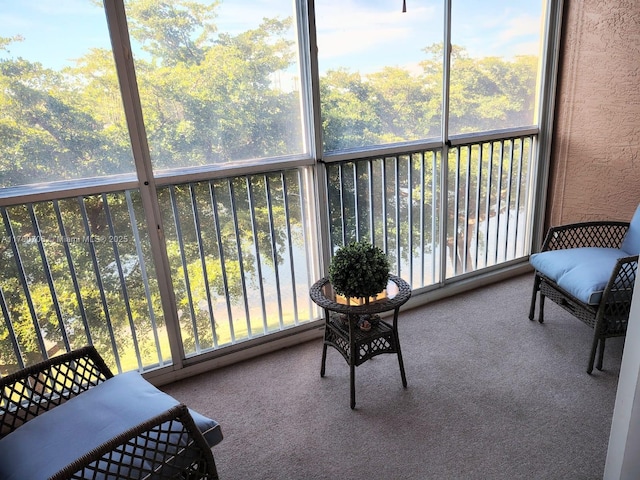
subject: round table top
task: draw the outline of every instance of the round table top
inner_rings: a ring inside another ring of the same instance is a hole
[[[325,277],[316,282],[310,289],[310,296],[313,301],[321,307],[335,312],[347,314],[371,314],[380,313],[398,308],[403,304],[408,301],[411,296],[411,288],[408,283],[398,276],[393,275],[389,275],[389,281],[385,290],[373,301],[371,301],[367,304],[358,305],[348,304],[346,299],[337,295],[330,284],[328,277]]]

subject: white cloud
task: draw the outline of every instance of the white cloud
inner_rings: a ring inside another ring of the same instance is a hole
[[[464,46],[471,57],[499,56],[508,58],[519,55],[539,55],[539,44],[541,36],[541,22],[539,17],[533,13],[520,13],[508,8],[499,14],[494,14],[498,10],[492,9],[493,14],[485,13],[465,16],[459,15],[454,17],[453,34],[452,43]]]
[[[498,39],[503,42],[510,42],[519,37],[533,35],[539,35],[541,28],[540,19],[527,15],[505,19],[503,25],[507,26],[498,35]]]
[[[99,15],[104,18],[103,9],[101,5],[94,4],[85,0],[40,0],[37,2],[33,2],[32,8],[37,12],[49,16],[66,16],[70,14],[75,15]]]
[[[282,19],[295,16],[293,1],[287,0],[268,0],[252,1],[250,8],[247,8],[246,3],[232,0],[224,1],[217,10],[218,18],[215,20],[219,27],[219,31],[232,34],[238,34],[257,27],[261,24],[264,18],[277,18]]]
[[[357,5],[353,2],[344,2],[337,1],[316,3],[316,24],[318,31],[318,55],[320,61],[364,53],[370,55],[374,54],[379,47],[384,47],[391,44],[396,45],[400,48],[408,44],[423,46],[430,42],[426,39],[425,26],[434,20],[435,9],[426,7],[412,7],[409,13],[401,13],[401,4],[391,4],[383,10],[378,7]]]

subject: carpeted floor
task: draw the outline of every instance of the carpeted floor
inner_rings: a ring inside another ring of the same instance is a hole
[[[221,422],[225,439],[213,449],[221,480],[288,479],[400,480],[405,479],[602,479],[622,353],[623,339],[608,340],[603,372],[585,373],[593,331],[549,301],[545,309],[545,324],[527,319],[533,275],[527,275],[401,313],[399,327],[408,384],[404,391],[395,355],[381,355],[356,368],[357,409],[349,409],[349,371],[345,360],[333,349],[328,350],[326,378],[319,377],[322,343],[320,339],[165,386],[164,390],[189,406]]]

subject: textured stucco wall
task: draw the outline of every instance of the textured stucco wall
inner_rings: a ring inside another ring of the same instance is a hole
[[[640,0],[565,0],[563,42],[558,84],[555,124],[546,220],[549,226],[579,221],[606,219],[629,220],[640,200]]]

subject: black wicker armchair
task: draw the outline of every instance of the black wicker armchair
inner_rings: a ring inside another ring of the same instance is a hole
[[[93,347],[85,347],[29,367],[0,379],[0,479],[37,479],[218,479],[211,447],[222,440],[219,424],[191,410],[168,395],[155,388],[134,371],[114,376]]]
[[[540,253],[531,255],[530,262],[536,270],[529,316],[530,321],[534,319],[537,293],[540,293],[539,314],[539,323],[544,322],[544,301],[547,297],[595,330],[587,371],[590,375],[594,366],[596,353],[599,346],[597,369],[601,371],[606,338],[626,335],[628,321],[640,249],[640,205],[631,222],[610,222],[604,221],[579,223],[553,227],[548,231]]]

